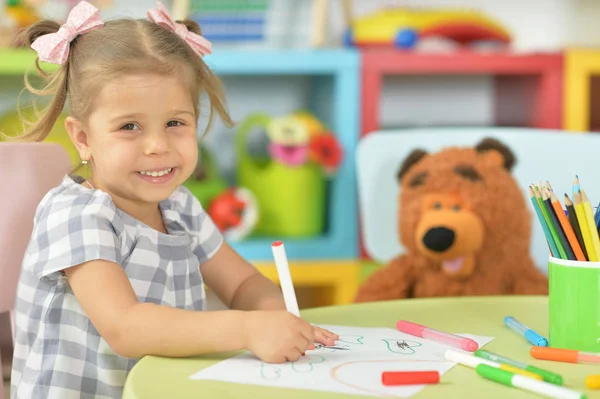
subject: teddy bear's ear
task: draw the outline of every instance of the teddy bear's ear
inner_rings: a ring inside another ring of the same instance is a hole
[[[409,170],[410,168],[427,154],[427,152],[421,149],[415,149],[406,157],[397,173],[396,178],[397,176],[397,181],[401,181],[404,176]]]
[[[516,162],[516,158],[513,152],[504,144],[498,140],[493,138],[485,138],[476,145],[475,149],[480,153],[484,153],[489,151],[493,151],[499,156],[500,162],[508,171],[511,171],[514,166]]]

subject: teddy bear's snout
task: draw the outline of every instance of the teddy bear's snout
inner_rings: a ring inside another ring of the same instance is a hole
[[[427,231],[423,237],[423,243],[425,247],[433,251],[438,252],[443,252],[450,248],[454,243],[456,235],[454,231],[445,227],[433,227]]]

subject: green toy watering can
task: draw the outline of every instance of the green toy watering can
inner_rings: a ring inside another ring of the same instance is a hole
[[[268,157],[253,157],[249,154],[247,141],[249,133],[258,129],[265,131],[272,117],[265,114],[253,114],[246,118],[239,126],[236,137],[236,151],[238,159],[237,170],[237,182],[240,187],[244,187],[253,192],[257,199],[260,217],[257,225],[254,230],[255,235],[305,238],[322,234],[324,226],[326,195],[326,181],[320,166],[313,162],[309,162],[296,166],[289,166]]]
[[[226,190],[228,186],[226,182],[220,175],[215,161],[206,147],[199,145],[198,148],[199,155],[197,164],[193,174],[184,184],[199,201],[206,211],[213,199]]]

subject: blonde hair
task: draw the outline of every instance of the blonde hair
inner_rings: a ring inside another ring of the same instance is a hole
[[[89,113],[103,83],[117,76],[128,74],[151,73],[164,74],[177,73],[190,80],[189,84],[197,118],[199,114],[200,94],[206,94],[210,102],[210,113],[204,134],[211,126],[216,112],[228,128],[234,125],[226,109],[224,89],[221,81],[183,39],[173,32],[146,19],[121,19],[105,22],[104,26],[89,31],[71,41],[68,60],[55,73],[47,73],[39,66],[39,57],[34,64],[46,82],[43,89],[34,88],[26,73],[25,78],[26,89],[39,96],[52,96],[50,104],[18,139],[25,141],[44,141],[62,112],[66,102],[69,101],[72,116],[80,120],[85,120]],[[23,31],[21,40],[29,46],[40,36],[59,31],[60,25],[54,21],[46,20],[35,23]],[[190,31],[200,34],[200,27],[194,21],[181,21]]]

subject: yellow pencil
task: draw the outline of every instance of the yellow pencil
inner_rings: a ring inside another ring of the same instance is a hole
[[[586,220],[588,224],[588,227],[593,244],[595,253],[597,257],[600,256],[600,237],[597,230],[593,214],[593,211],[588,197],[583,189],[580,189],[582,204],[585,211]]]
[[[598,261],[597,255],[594,246],[590,233],[590,231],[585,213],[584,204],[583,206],[580,192],[576,192],[574,196],[574,207],[578,222],[579,223],[585,246],[588,254],[589,261]]]

